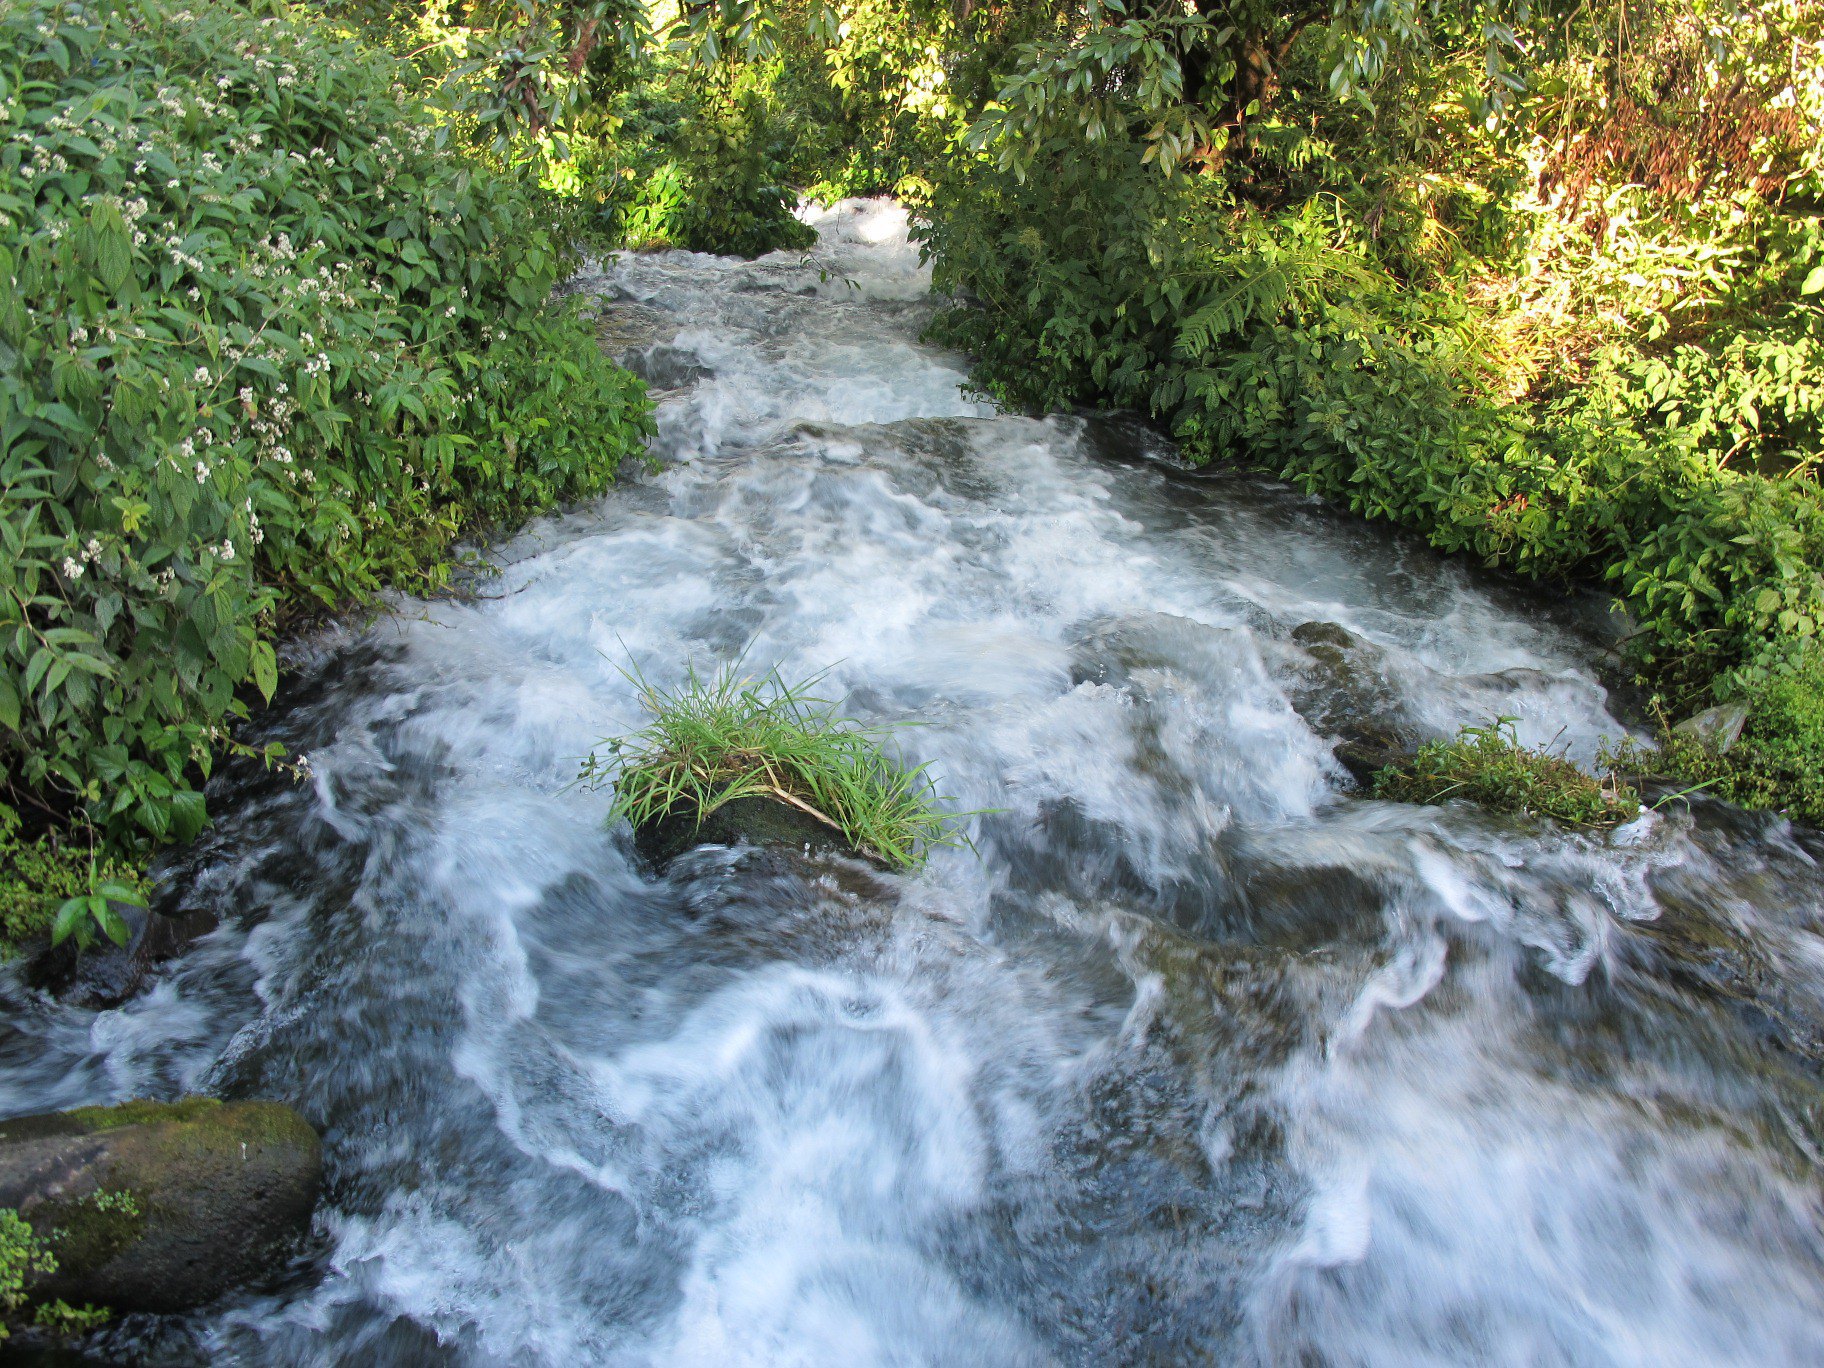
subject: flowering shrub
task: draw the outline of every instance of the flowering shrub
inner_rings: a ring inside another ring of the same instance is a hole
[[[389,584],[432,588],[445,577],[453,539],[601,489],[648,430],[640,384],[602,358],[586,320],[549,297],[563,262],[537,190],[524,178],[458,151],[397,60],[289,17],[264,17],[222,0],[121,0],[113,5],[14,3],[0,13],[0,776],[8,789],[60,794],[115,840],[186,838],[205,820],[199,784],[251,687],[270,697],[277,679],[272,633],[289,606],[364,601]]]

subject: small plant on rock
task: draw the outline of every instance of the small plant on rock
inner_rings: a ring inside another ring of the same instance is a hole
[[[1487,726],[1463,728],[1454,740],[1428,742],[1405,764],[1385,768],[1374,777],[1374,795],[1391,801],[1436,804],[1459,798],[1498,811],[1547,817],[1570,825],[1609,829],[1639,815],[1639,795],[1612,772],[1602,779],[1591,775],[1557,754],[1519,744],[1514,717],[1499,717]]]
[[[853,849],[894,869],[917,868],[932,848],[966,842],[954,815],[945,813],[924,765],[907,766],[881,749],[881,731],[839,716],[831,701],[813,696],[819,677],[789,685],[775,669],[758,678],[744,676],[738,661],[706,679],[691,666],[682,685],[670,692],[632,674],[652,721],[633,735],[606,743],[607,757],[589,756],[580,775],[586,784],[613,783],[615,818],[626,817],[638,828],[678,814],[699,823],[736,798],[759,797],[786,804],[833,828]]]

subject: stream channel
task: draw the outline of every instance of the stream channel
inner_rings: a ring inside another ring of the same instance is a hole
[[[257,732],[311,758],[311,781],[232,766],[211,787],[215,826],[166,867],[166,908],[211,908],[222,924],[122,1008],[86,1012],[1,983],[0,1115],[194,1091],[289,1100],[324,1132],[328,1182],[312,1247],[283,1279],[186,1319],[128,1321],[102,1341],[104,1357],[256,1364],[905,1364],[1692,1365],[1824,1363],[1823,841],[1776,818],[1673,802],[1606,836],[1363,798],[1331,752],[1338,731],[1362,725],[1414,739],[1513,714],[1524,738],[1586,758],[1625,729],[1602,682],[1614,645],[1603,602],[1519,590],[1252,474],[1185,470],[1158,436],[1120,418],[1003,416],[964,391],[965,362],[917,340],[934,306],[898,208],[856,201],[817,214],[819,247],[749,263],[672,252],[596,263],[571,286],[607,300],[607,342],[654,385],[660,467],[489,552],[501,570],[463,600],[415,602],[298,645],[287,690]],[[887,724],[970,819],[976,849],[941,849],[916,876],[778,850],[700,847],[656,878],[605,820],[610,796],[572,786],[582,756],[643,722],[627,668],[667,685],[745,653],[750,665],[813,673],[852,716]]]

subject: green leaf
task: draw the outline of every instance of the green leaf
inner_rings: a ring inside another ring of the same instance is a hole
[[[131,931],[124,919],[114,909],[106,898],[98,896],[91,900],[91,905],[95,919],[102,930],[117,945],[125,947],[131,939]]]
[[[172,795],[169,806],[170,828],[173,838],[179,842],[187,842],[195,838],[208,822],[204,794],[193,790],[184,790]]]
[[[73,933],[78,934],[79,944],[84,938],[78,930],[85,925],[90,916],[88,899],[86,895],[69,898],[59,906],[53,923],[51,941],[53,946],[59,945]]]
[[[267,702],[271,701],[277,687],[277,671],[275,650],[269,642],[256,642],[252,650],[252,671],[255,682]]]

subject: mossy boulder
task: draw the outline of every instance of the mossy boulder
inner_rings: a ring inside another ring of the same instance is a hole
[[[735,846],[741,844],[856,853],[840,831],[805,812],[773,798],[750,795],[724,803],[698,822],[692,814],[677,809],[635,828],[635,849],[657,870],[662,871],[685,851],[701,845]]]
[[[199,1096],[172,1103],[141,1101],[0,1121],[0,1207],[15,1208],[49,1244],[58,1268],[28,1289],[34,1299],[105,1305],[116,1311],[179,1312],[212,1301],[233,1288],[266,1275],[282,1263],[308,1229],[321,1182],[322,1146],[314,1129],[290,1107],[271,1101],[224,1102]]]

